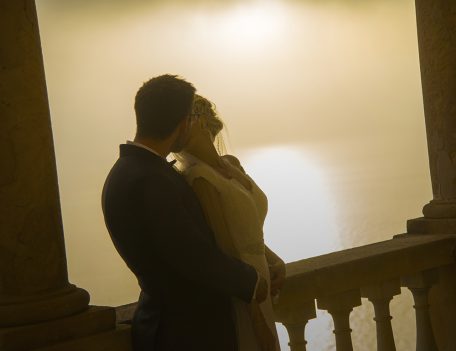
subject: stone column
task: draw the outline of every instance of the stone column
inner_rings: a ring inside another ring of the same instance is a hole
[[[68,283],[65,249],[50,118],[37,18],[34,1],[18,1],[0,0],[0,184],[0,327],[33,323],[73,314],[88,308],[89,293]]]
[[[420,234],[451,234],[456,235],[456,0],[416,0],[416,8],[418,39],[422,85],[431,178],[433,193],[433,199],[423,209],[424,217],[410,220],[407,224],[407,231],[409,235]],[[437,273],[439,278],[438,283],[431,288],[429,298],[432,327],[439,350],[456,350],[456,339],[454,335],[454,326],[456,322],[456,267],[455,264],[440,268]]]
[[[115,309],[111,307],[89,306],[89,294],[84,290],[76,287],[68,282],[67,268],[53,143],[43,64],[35,4],[34,0],[0,0],[0,350],[13,351],[39,350],[44,351],[96,351],[100,350],[131,351],[130,327],[116,324]]]
[[[423,208],[424,218],[408,221],[408,233],[429,233],[456,234],[456,2],[452,0],[416,0],[416,10],[422,85],[430,168],[433,193],[433,200]]]
[[[88,292],[71,285],[68,281],[62,222],[52,135],[43,64],[35,4],[33,0],[0,0],[0,275],[0,327],[23,325],[63,317],[87,309],[89,300]]]

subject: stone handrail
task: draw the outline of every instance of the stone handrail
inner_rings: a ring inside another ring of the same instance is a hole
[[[287,264],[287,280],[281,292],[279,302],[275,305],[276,319],[286,327],[290,338],[290,347],[292,351],[306,351],[306,342],[304,336],[304,330],[308,320],[316,317],[315,300],[319,309],[327,310],[333,317],[336,342],[336,349],[340,351],[353,350],[349,320],[349,315],[353,308],[361,304],[361,297],[366,297],[373,303],[377,330],[377,350],[396,350],[390,321],[389,304],[394,295],[400,294],[400,286],[409,287],[414,297],[417,321],[417,350],[437,350],[429,317],[428,290],[437,282],[438,276],[436,268],[455,263],[456,236],[448,235],[401,235],[394,239],[301,260]]]
[[[417,319],[417,350],[428,351],[437,350],[430,322],[427,299],[429,290],[437,281],[438,277],[435,269],[455,262],[456,235],[403,235],[390,240],[344,250],[293,262],[287,264],[287,280],[274,307],[276,315],[276,321],[282,323],[287,329],[290,339],[290,347],[292,351],[306,351],[304,332],[307,321],[316,317],[315,300],[319,309],[327,310],[333,316],[336,339],[336,350],[341,351],[353,350],[349,320],[349,316],[354,307],[361,305],[361,297],[366,297],[373,303],[377,328],[377,351],[396,351],[390,320],[389,303],[394,296],[400,294],[400,286],[407,286],[414,296]],[[130,323],[137,303],[117,307],[117,323]]]

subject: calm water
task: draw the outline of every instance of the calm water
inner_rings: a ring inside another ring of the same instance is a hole
[[[180,74],[194,83],[200,92],[216,102],[221,115],[229,128],[228,146],[232,153],[238,155],[247,170],[269,196],[269,211],[265,231],[267,244],[288,262],[337,250],[388,239],[405,231],[406,220],[420,216],[421,207],[431,199],[425,139],[413,0],[327,1],[229,1],[225,2],[193,1],[79,1],[37,0],[37,4],[55,141],[70,281],[90,291],[93,304],[119,305],[134,301],[138,294],[137,283],[115,251],[107,235],[101,215],[100,194],[103,181],[117,155],[117,145],[134,135],[133,96],[142,82],[152,76],[167,72]],[[414,320],[409,292],[405,291],[391,303],[398,351],[412,350],[414,343]],[[371,305],[365,303],[351,315],[355,349],[365,351],[374,350],[375,330]],[[306,331],[310,350],[332,350],[332,323],[327,314],[321,312],[318,319],[310,322]],[[282,346],[286,349],[286,338],[281,328]]]
[[[408,158],[420,156],[398,152],[396,156],[392,151],[387,158],[376,154],[375,149],[382,154],[392,147],[392,140],[359,140],[341,145],[331,143],[320,145],[286,145],[247,151],[242,154],[246,161],[246,168],[269,196],[269,214],[265,227],[266,241],[288,262],[320,254],[391,238],[395,234],[405,232],[405,219],[419,216],[421,205],[429,199],[430,193],[426,167],[424,163],[413,171],[406,165]],[[402,295],[394,297],[391,307],[398,350],[410,350],[414,348],[415,328],[411,294],[404,288]],[[375,324],[373,320],[373,306],[363,298],[363,306],[357,308],[351,315],[354,345],[357,350],[375,350]],[[309,322],[306,332],[310,350],[334,350],[331,316],[319,310],[318,319]],[[285,350],[288,341],[285,329],[280,326],[282,346]]]

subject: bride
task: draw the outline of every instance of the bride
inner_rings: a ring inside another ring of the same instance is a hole
[[[214,144],[217,136],[224,126],[219,118],[212,103],[199,95],[195,95],[192,114],[196,122],[191,126],[190,138],[184,150],[176,156],[179,162],[178,166],[197,195],[210,225],[215,235],[218,246],[225,252],[251,265],[267,280],[270,291],[268,298],[262,303],[253,302],[248,304],[238,299],[233,299],[232,303],[237,329],[239,351],[280,351],[275,325],[271,297],[277,295],[285,279],[285,263],[265,245],[263,239],[263,226],[267,211],[267,197],[245,172],[238,159],[230,155],[221,156],[220,143],[217,149]]]

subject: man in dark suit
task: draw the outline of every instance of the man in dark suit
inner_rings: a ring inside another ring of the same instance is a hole
[[[175,76],[165,75],[148,80],[138,91],[135,100],[137,131],[134,141],[120,145],[120,156],[107,177],[103,191],[102,204],[106,225],[116,249],[137,278],[142,289],[132,325],[133,350],[175,351],[194,350],[233,351],[237,349],[236,331],[230,301],[233,296],[248,302],[255,300],[261,303],[267,296],[267,283],[251,266],[225,255],[217,248],[213,234],[207,224],[195,194],[183,178],[166,159],[169,152],[179,152],[188,140],[193,119],[190,115],[195,89],[191,84]]]

